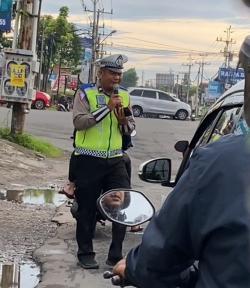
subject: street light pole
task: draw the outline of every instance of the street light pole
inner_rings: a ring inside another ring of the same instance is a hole
[[[110,36],[117,32],[117,30],[113,30],[107,35],[106,36],[101,42],[99,38],[98,37],[98,42],[96,48],[96,55],[98,59],[99,56],[99,53],[101,46],[103,47],[103,42]],[[101,59],[103,55],[103,51],[100,53],[101,55]],[[103,50],[103,48],[101,49]]]

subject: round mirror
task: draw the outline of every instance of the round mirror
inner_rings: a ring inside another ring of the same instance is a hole
[[[152,204],[146,197],[144,194],[138,191],[125,189],[115,189],[107,192],[100,197],[97,202],[99,208],[104,217],[113,222],[119,223],[128,226],[135,226],[143,223],[150,220],[154,214],[155,210]]]

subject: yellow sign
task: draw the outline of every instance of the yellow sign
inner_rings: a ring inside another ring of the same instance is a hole
[[[10,65],[11,75],[11,86],[20,87],[25,87],[25,73],[26,65],[12,64]]]

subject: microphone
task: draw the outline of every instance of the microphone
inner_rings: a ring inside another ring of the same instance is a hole
[[[113,89],[113,94],[119,94],[119,84],[114,84]]]

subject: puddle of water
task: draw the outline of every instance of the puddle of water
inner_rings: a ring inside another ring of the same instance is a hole
[[[17,264],[6,264],[0,263],[0,288],[33,288],[37,286],[39,282],[40,269],[39,268],[34,262],[24,262],[19,265]]]
[[[52,204],[56,206],[58,206],[62,204],[66,201],[66,199],[65,195],[61,194],[60,194],[56,191],[52,189],[35,189],[19,190],[15,189],[17,190],[9,190],[6,192],[6,196],[5,196],[8,201],[16,201],[20,203],[39,204],[39,205],[46,204]]]

